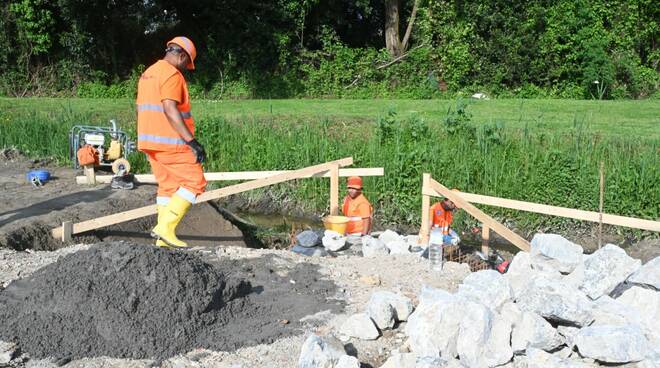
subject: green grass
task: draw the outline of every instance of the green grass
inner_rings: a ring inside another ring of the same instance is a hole
[[[509,128],[525,128],[536,131],[551,131],[572,129],[577,124],[603,135],[634,136],[655,139],[660,138],[660,100],[638,100],[606,101],[578,100],[502,99],[504,100],[474,101],[469,108],[475,123],[482,124],[500,123]],[[447,100],[328,100],[306,99],[302,100],[249,100],[193,101],[193,112],[197,119],[224,117],[233,119],[256,118],[271,118],[279,120],[301,120],[327,119],[346,122],[371,121],[393,109],[403,118],[414,115],[419,116],[430,122],[441,121],[455,102]],[[11,116],[34,113],[48,117],[64,116],[90,120],[97,123],[104,123],[113,117],[127,125],[135,121],[134,100],[33,98],[19,99],[0,98],[0,114]]]
[[[454,101],[285,100],[280,101],[203,101],[196,103],[193,111],[198,123],[198,139],[207,147],[209,161],[205,166],[206,171],[228,171],[294,169],[353,155],[355,167],[384,167],[386,176],[366,178],[366,194],[375,205],[378,219],[386,223],[417,225],[419,220],[421,174],[426,172],[445,185],[470,192],[588,210],[598,210],[598,167],[601,160],[606,164],[605,212],[657,220],[660,216],[660,170],[659,101],[618,101],[610,102],[539,100],[519,100],[479,101],[468,106],[463,114],[456,113],[459,104]],[[73,124],[94,122],[103,123],[114,117],[134,135],[133,102],[125,100],[2,99],[0,109],[0,147],[15,146],[32,156],[52,156],[66,163],[68,131]],[[295,202],[309,212],[322,213],[328,206],[328,180],[308,179],[274,186],[271,195],[280,203]],[[566,223],[564,219],[489,208],[488,212],[514,222],[519,229],[534,231],[540,227],[554,229]],[[135,155],[131,161],[138,170],[149,170],[141,155]],[[466,216],[459,221],[468,224]]]

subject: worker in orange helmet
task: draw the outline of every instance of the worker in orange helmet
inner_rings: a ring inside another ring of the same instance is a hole
[[[158,184],[158,188],[156,201],[158,206],[158,223],[150,233],[156,240],[156,246],[182,248],[187,247],[186,243],[178,239],[175,232],[177,226],[195,201],[197,196],[204,192],[206,185],[202,165],[206,156],[204,148],[195,138],[195,125],[191,112],[191,107],[187,85],[182,70],[195,70],[196,48],[191,39],[179,36],[167,42],[164,57],[146,69],[140,78],[138,85],[137,101],[138,149],[146,154]]]
[[[430,226],[433,231],[440,231],[442,234],[443,244],[448,245],[457,245],[461,240],[457,233],[450,227],[453,221],[453,213],[457,208],[454,202],[447,198],[444,198],[443,200],[432,205],[430,209]],[[455,192],[459,192],[458,189],[451,189]]]
[[[347,183],[348,195],[345,197],[342,209],[343,215],[349,217],[346,230],[347,234],[364,236],[371,232],[373,212],[372,206],[362,192],[362,178],[355,176],[347,178]]]

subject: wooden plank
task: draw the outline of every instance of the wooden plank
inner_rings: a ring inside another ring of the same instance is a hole
[[[482,243],[481,250],[484,255],[488,256],[490,253],[489,241],[490,237],[490,229],[487,225],[483,224],[482,227]]]
[[[255,171],[233,172],[212,172],[204,174],[207,181],[231,181],[252,180],[265,178],[284,173],[291,172],[290,170],[281,170],[277,171]],[[339,168],[339,177],[362,176],[384,176],[384,168]],[[145,184],[156,183],[154,175],[148,174],[138,174],[134,176],[135,182]],[[97,183],[110,183],[112,179],[113,175],[97,175],[96,178]],[[331,177],[330,172],[324,172],[305,176],[308,177]],[[85,176],[76,176],[76,184],[86,184],[87,180]]]
[[[334,165],[330,171],[331,175],[330,180],[330,215],[338,215],[339,213],[339,165]]]
[[[424,194],[422,195],[421,218],[421,222],[420,231],[418,239],[418,244],[428,244],[429,240],[430,214],[430,196]],[[423,175],[422,190],[423,194],[428,187],[430,180],[430,174],[425,173]]]
[[[271,185],[294,179],[304,178],[319,173],[329,171],[335,165],[345,166],[352,164],[353,158],[347,158],[305,168],[291,171],[265,178],[229,186],[204,193],[196,198],[196,202],[199,203]],[[132,220],[150,215],[155,214],[157,210],[156,204],[147,206],[111,215],[77,223],[73,225],[73,234],[76,234]],[[56,238],[60,238],[62,234],[62,227],[52,228],[52,235]]]
[[[85,184],[94,185],[97,183],[95,174],[94,167],[93,165],[84,165],[83,168],[85,176],[83,177],[85,181]]]
[[[441,184],[430,178],[430,187],[437,192],[453,201],[456,205],[477,219],[497,233],[522,250],[526,251],[530,251],[530,244],[524,239],[470,203],[457,192],[453,192]]]
[[[69,242],[72,240],[73,228],[73,223],[70,221],[66,221],[62,223],[62,234],[61,238],[62,242]]]
[[[595,222],[599,222],[599,213],[595,212],[569,208],[515,200],[469,193],[460,192],[459,195],[468,202],[512,209],[548,215],[570,218],[580,220]],[[604,224],[628,227],[660,232],[660,222],[656,221],[613,215],[604,213],[602,217]],[[443,196],[432,189],[431,195],[436,196]]]

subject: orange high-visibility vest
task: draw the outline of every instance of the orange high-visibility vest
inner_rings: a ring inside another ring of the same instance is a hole
[[[349,196],[345,197],[342,209],[344,216],[351,217],[358,217],[361,219],[357,221],[349,221],[347,224],[346,233],[351,234],[364,232],[364,219],[372,218],[373,209],[366,197],[362,194],[361,194],[354,199]]]
[[[151,66],[141,75],[138,85],[137,101],[138,149],[143,150],[169,151],[182,152],[191,150],[187,144],[171,126],[164,112],[162,100],[169,99],[177,101],[177,107],[188,130],[194,135],[195,126],[192,115],[187,85],[183,76],[177,68],[164,60],[160,60]]]
[[[448,235],[450,226],[453,220],[453,215],[452,211],[448,211],[443,209],[440,201],[431,206],[430,211],[430,217],[432,220],[432,225],[441,229],[443,234]]]

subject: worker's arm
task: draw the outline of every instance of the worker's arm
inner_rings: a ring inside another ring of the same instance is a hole
[[[205,151],[203,147],[193,136],[186,126],[180,112],[177,107],[177,101],[169,99],[163,99],[162,102],[165,114],[171,126],[180,136],[192,150],[195,156],[197,163],[204,163],[206,156]]]
[[[165,114],[169,122],[172,127],[180,136],[185,142],[190,142],[194,138],[191,133],[187,128],[184,122],[180,112],[177,107],[178,102],[174,100],[168,99],[164,99],[162,102]]]
[[[363,234],[361,235],[367,235],[371,233],[371,230],[372,222],[370,217],[368,217],[363,219]]]

